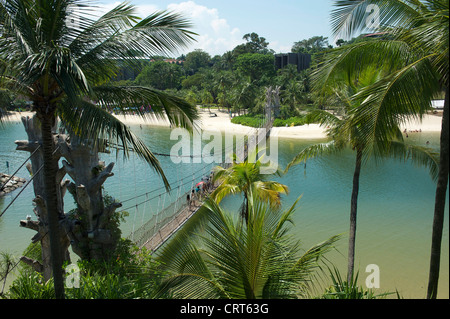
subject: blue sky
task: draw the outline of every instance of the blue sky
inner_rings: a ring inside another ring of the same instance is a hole
[[[329,38],[329,42],[333,45],[330,23],[330,13],[332,9],[332,0],[278,0],[274,1],[262,0],[181,0],[130,0],[129,2],[137,6],[139,15],[144,16],[158,10],[170,10],[182,12],[195,26],[193,30],[198,33],[197,42],[187,49],[180,53],[185,53],[197,49],[202,49],[212,55],[221,54],[232,49],[237,45],[244,42],[242,38],[244,34],[254,32],[267,39],[270,44],[270,48],[278,52],[289,52],[294,42],[309,38],[313,36],[324,36]],[[114,0],[98,0],[98,3],[109,10],[121,2]]]

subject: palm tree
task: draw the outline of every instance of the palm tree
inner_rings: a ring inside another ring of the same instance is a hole
[[[283,91],[282,89],[282,94],[283,102],[289,105],[290,109],[290,114],[295,114],[297,104],[300,102],[303,96],[304,89],[302,83],[298,81],[292,81],[287,84],[285,89]]]
[[[372,126],[372,130],[364,138],[373,140],[375,135],[404,121],[412,115],[418,118],[431,108],[431,100],[439,93],[445,90],[445,97],[440,146],[439,176],[437,180],[428,289],[427,298],[436,298],[437,294],[443,225],[449,173],[449,62],[449,0],[428,0],[424,1],[414,0],[358,0],[354,1],[336,0],[335,4],[336,8],[332,14],[332,23],[335,34],[342,38],[349,37],[365,29],[367,20],[366,11],[369,5],[376,5],[379,16],[380,27],[376,31],[388,36],[377,40],[342,46],[334,57],[325,62],[328,66],[322,75],[332,74],[334,69],[343,67],[349,70],[357,71],[355,60],[361,65],[384,65],[390,67],[390,72],[379,81],[359,92],[355,97],[364,101],[360,107],[361,111],[357,121],[361,123],[366,122]]]
[[[197,234],[190,237],[183,229],[163,250],[158,258],[163,270],[169,275],[163,282],[160,289],[160,295],[170,294],[176,298],[262,299],[293,299],[307,296],[312,281],[326,253],[332,249],[339,236],[334,236],[323,242],[312,247],[302,254],[300,250],[299,242],[294,240],[288,235],[289,225],[298,200],[287,210],[273,209],[257,195],[257,191],[252,186],[248,196],[249,210],[249,224],[243,224],[235,216],[225,212],[211,197],[207,200],[203,209],[205,235]]]
[[[118,60],[132,68],[139,65],[139,59],[157,55],[163,55],[189,43],[194,34],[186,29],[191,26],[180,15],[163,12],[158,12],[140,20],[135,14],[135,7],[128,4],[121,4],[95,21],[92,14],[95,9],[84,0],[48,0],[42,1],[20,0],[1,0],[0,5],[0,58],[8,64],[0,73],[1,84],[32,101],[32,108],[40,122],[43,142],[45,199],[50,231],[52,261],[56,298],[64,298],[61,255],[57,242],[59,229],[58,218],[62,212],[58,212],[55,180],[57,164],[52,155],[55,149],[52,128],[58,115],[74,134],[96,141],[98,137],[115,139],[123,145],[127,154],[130,145],[165,178],[156,158],[126,127],[106,111],[107,108],[118,108],[124,113],[131,110],[142,116],[147,116],[139,107],[150,104],[156,116],[167,116],[172,123],[188,127],[196,116],[196,110],[181,100],[152,89],[141,87],[124,87],[107,85],[109,79],[119,71]]]
[[[218,92],[219,90],[218,97],[219,107],[222,103],[222,106],[228,105],[228,100],[227,91],[229,90],[231,82],[231,71],[219,71],[215,76],[215,84],[217,87]],[[224,56],[226,55],[225,53]],[[228,108],[229,110],[229,105]]]
[[[372,155],[379,157],[392,156],[403,160],[410,159],[419,164],[429,167],[432,177],[436,177],[437,167],[437,157],[430,149],[405,145],[403,141],[402,133],[398,127],[394,127],[391,131],[383,132],[383,137],[387,137],[387,141],[376,136],[373,144],[368,143],[365,137],[369,128],[359,123],[355,123],[361,101],[351,98],[358,91],[376,81],[382,74],[382,70],[376,70],[370,67],[359,71],[359,78],[349,81],[343,72],[339,72],[334,80],[329,79],[328,85],[335,87],[334,91],[342,102],[345,110],[344,116],[339,117],[331,114],[326,111],[317,111],[312,116],[319,120],[321,124],[329,127],[328,134],[333,141],[323,144],[314,145],[303,150],[286,167],[285,173],[294,165],[311,158],[323,155],[342,151],[349,148],[356,152],[356,157],[351,198],[350,221],[347,282],[351,282],[354,275],[354,267],[359,187],[361,169],[365,161]]]
[[[255,85],[255,83],[248,78],[236,78],[233,85],[233,90],[231,91],[231,95],[230,99],[232,102],[234,111],[237,111],[240,116],[241,109],[249,108],[253,104],[258,89]]]
[[[209,91],[205,89],[203,89],[203,90],[201,93],[201,98],[202,106],[206,105],[205,104],[209,107],[208,108],[209,113],[211,113],[210,106],[211,108],[211,105],[214,101],[213,97]]]
[[[259,157],[258,160],[256,151],[248,155],[244,162],[238,162],[236,154],[233,154],[233,164],[228,168],[224,168],[220,166],[215,167],[213,171],[214,174],[213,181],[220,184],[210,196],[220,204],[223,198],[231,194],[243,194],[244,198],[241,211],[241,216],[248,222],[249,203],[248,198],[252,189],[263,201],[269,203],[271,207],[276,208],[281,205],[281,201],[280,194],[286,194],[290,191],[287,186],[278,182],[267,180],[271,175],[261,173],[261,169],[264,165]],[[280,176],[281,172],[279,170],[274,174]]]

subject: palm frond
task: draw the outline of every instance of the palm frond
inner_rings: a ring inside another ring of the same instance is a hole
[[[410,29],[401,30],[398,37],[404,41],[410,43],[413,48],[420,52],[434,53],[434,56],[430,57],[433,66],[437,71],[440,76],[442,85],[444,86],[448,85],[449,63],[449,5],[448,1],[433,1],[428,4],[432,7],[429,11],[424,12],[415,19],[415,27]]]
[[[227,297],[220,284],[216,282],[214,276],[210,271],[203,252],[196,247],[191,241],[187,241],[182,236],[178,236],[173,239],[176,243],[164,248],[164,253],[160,255],[158,259],[161,263],[161,267],[164,271],[169,273],[158,289],[158,293],[162,295],[169,293],[176,298],[187,298],[191,299],[200,298],[222,298]]]
[[[439,87],[439,78],[431,66],[428,58],[424,57],[419,59],[368,87],[362,89],[352,98],[355,100],[364,101],[352,111],[353,118],[351,126],[360,127],[361,137],[364,141],[366,145],[373,145],[383,143],[387,144],[392,137],[392,132],[400,125],[412,118],[421,119],[422,115],[431,108],[431,100],[438,91]],[[416,83],[412,87],[411,83]]]
[[[408,145],[401,141],[391,141],[388,146],[387,150],[385,153],[392,158],[394,158],[405,162],[410,161],[417,166],[424,167],[428,168],[431,178],[435,181],[437,181],[439,169],[439,153],[435,151],[430,148],[413,145]]]
[[[33,11],[31,2],[17,1],[2,1],[0,4],[0,24],[1,32],[0,43],[2,44],[0,47],[0,52],[5,53],[9,47],[9,54],[14,54],[15,50],[11,50],[11,46],[12,46],[27,54],[32,54],[34,49],[37,47],[37,43],[34,34],[35,27],[30,16]]]
[[[124,156],[129,157],[131,150],[138,156],[151,165],[151,166],[163,180],[166,189],[170,189],[170,185],[162,169],[159,161],[150,150],[128,127],[115,117],[106,111],[89,102],[80,99],[77,104],[73,104],[68,101],[59,105],[58,114],[65,126],[74,134],[82,138],[94,141],[101,141],[105,139],[108,141],[115,141],[116,145],[119,145],[123,147]]]
[[[335,141],[329,141],[331,142],[316,144],[306,148],[296,155],[291,162],[287,165],[285,169],[286,174],[290,168],[301,163],[301,162],[305,162],[309,159],[315,158],[321,156],[325,154],[333,154],[342,149],[340,146],[336,145]]]
[[[384,70],[388,73],[405,66],[417,57],[417,55],[408,44],[400,40],[380,40],[375,41],[361,42],[348,45],[337,48],[327,54],[324,60],[316,70],[312,73],[312,82],[313,90],[320,94],[318,95],[329,94],[330,88],[336,86],[337,83],[342,82],[346,84],[350,84],[358,78],[364,69],[372,66],[379,70]]]
[[[275,238],[285,235],[285,223],[288,222],[292,223],[292,219],[291,218],[293,214],[294,213],[298,203],[302,197],[304,195],[300,195],[296,200],[291,206],[291,207],[284,212],[281,217],[278,221],[276,226],[272,233],[272,237]]]
[[[185,47],[194,40],[195,33],[188,30],[192,25],[179,14],[164,12],[157,12],[142,20],[137,19],[135,15],[135,7],[123,4],[117,7],[102,17],[83,32],[78,39],[71,44],[71,48],[78,54],[78,64],[84,68],[92,70],[89,75],[94,79],[99,79],[105,70],[114,71],[117,67],[118,62],[135,68],[137,59],[147,59],[159,55],[165,56],[174,54],[181,48]]]
[[[151,118],[153,117],[167,119],[172,125],[181,127],[192,130],[194,126],[194,120],[198,119],[198,112],[195,106],[190,104],[184,100],[154,89],[145,87],[127,86],[110,86],[104,85],[102,86],[97,86],[92,89],[94,95],[93,98],[100,105],[111,110],[115,109],[126,115],[128,113],[136,113],[144,118]],[[151,113],[147,112],[149,105],[151,108]]]
[[[169,289],[176,297],[183,293],[196,298],[212,297],[217,298],[297,298],[318,266],[324,253],[329,250],[336,239],[332,239],[311,249],[302,257],[299,253],[298,241],[292,239],[287,233],[287,223],[290,222],[298,200],[286,211],[271,208],[265,203],[261,201],[256,191],[249,191],[249,224],[242,223],[234,214],[227,213],[213,200],[209,199],[205,205],[207,221],[205,231],[183,236],[176,235],[174,244],[164,248],[164,253],[161,254],[162,269],[167,270],[169,276],[162,289]]]
[[[425,4],[418,0],[336,0],[334,6],[336,7],[331,14],[331,23],[333,34],[337,37],[346,39],[350,39],[353,35],[365,32],[378,32],[387,27],[398,26],[406,27],[411,26],[418,13],[417,9],[426,10]],[[375,29],[368,29],[367,19],[369,14],[374,10],[373,5],[376,5],[376,10],[378,10],[380,26]]]
[[[321,126],[330,127],[335,127],[340,125],[342,121],[342,119],[335,115],[330,113],[330,112],[323,110],[314,110],[308,114],[309,120],[312,122],[318,122]]]
[[[257,181],[252,183],[251,188],[252,186],[252,191],[258,194],[262,201],[269,203],[271,207],[279,207],[281,204],[281,199],[280,194],[289,194],[289,188],[285,185],[278,182],[272,181]]]
[[[309,291],[314,288],[312,280],[320,276],[323,269],[323,265],[327,265],[328,261],[326,256],[329,252],[337,249],[336,244],[342,237],[342,235],[334,235],[326,240],[309,248],[296,262],[291,271],[292,276],[298,281],[303,284],[299,287],[301,293],[305,294]]]

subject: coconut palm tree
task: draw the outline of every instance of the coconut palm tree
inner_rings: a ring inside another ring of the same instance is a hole
[[[223,70],[216,73],[214,82],[217,87],[217,91],[219,92],[217,97],[219,102],[218,107],[219,105],[219,112],[220,110],[220,105],[224,106],[227,105],[229,110],[227,91],[230,89],[231,79],[231,71],[223,71]],[[226,54],[225,52],[224,57]]]
[[[158,258],[163,270],[169,275],[163,282],[160,289],[162,295],[167,294],[180,298],[258,299],[292,299],[308,296],[308,291],[325,254],[333,248],[340,236],[334,236],[302,253],[298,242],[288,235],[289,225],[298,200],[287,210],[273,209],[259,198],[257,190],[252,186],[248,196],[249,210],[249,224],[244,224],[233,214],[227,213],[210,197],[206,202],[204,208],[205,223],[204,236],[197,232],[192,236],[178,234],[163,250]]]
[[[254,101],[257,94],[258,89],[256,86],[254,81],[251,81],[249,77],[244,77],[240,78],[236,77],[233,84],[233,88],[230,94],[230,99],[233,106],[233,111],[238,113],[239,116],[242,109],[248,109],[252,106]]]
[[[243,162],[239,162],[236,154],[233,154],[233,162],[231,166],[227,168],[218,166],[213,169],[214,174],[213,181],[220,184],[210,196],[220,204],[223,198],[231,194],[243,194],[244,198],[241,210],[241,215],[248,223],[248,213],[249,209],[248,198],[252,189],[263,201],[269,203],[271,207],[276,208],[281,205],[281,201],[280,194],[286,194],[290,191],[287,186],[278,182],[267,180],[271,175],[261,173],[261,169],[265,164],[261,163],[261,158],[257,158],[257,152],[253,151]],[[275,174],[280,176],[281,171],[277,170]]]
[[[436,298],[438,285],[442,235],[449,171],[449,28],[449,0],[358,0],[354,1],[336,0],[331,20],[334,32],[340,38],[349,38],[353,35],[367,30],[367,12],[376,12],[376,20],[380,27],[369,31],[386,35],[376,41],[362,42],[352,45],[341,46],[333,57],[324,62],[323,79],[334,73],[335,69],[344,67],[351,72],[358,72],[355,63],[362,65],[386,65],[391,69],[380,81],[360,91],[355,97],[364,101],[360,106],[357,122],[369,124],[372,128],[363,136],[367,140],[374,140],[376,135],[380,136],[394,126],[405,121],[411,116],[419,118],[431,108],[431,101],[440,92],[445,91],[445,97],[440,146],[439,176],[437,181],[430,264],[430,271],[427,298]],[[371,28],[375,25],[370,23]]]
[[[197,110],[181,100],[152,89],[141,87],[124,87],[108,85],[109,79],[119,71],[118,61],[129,67],[139,66],[139,59],[166,54],[184,46],[192,40],[194,34],[188,30],[190,24],[179,15],[165,12],[157,12],[142,20],[135,15],[136,7],[123,3],[97,19],[92,13],[96,11],[89,1],[79,0],[1,0],[0,5],[0,58],[7,63],[0,74],[2,86],[7,87],[32,101],[32,108],[40,122],[43,143],[44,165],[45,204],[48,210],[53,270],[56,296],[61,299],[64,295],[60,250],[57,243],[58,235],[58,209],[55,184],[57,168],[57,163],[52,155],[54,151],[54,138],[52,130],[57,115],[76,135],[96,141],[99,137],[114,139],[124,145],[126,154],[130,146],[165,178],[157,160],[146,146],[106,110],[115,108],[124,113],[132,111],[144,117],[149,115],[140,110],[141,105],[151,105],[155,116],[167,116],[170,122],[189,128]]]
[[[355,122],[361,101],[351,98],[361,89],[377,81],[384,71],[368,67],[359,71],[359,77],[350,81],[343,72],[339,72],[334,80],[329,79],[328,85],[332,87],[334,92],[342,102],[345,111],[343,116],[336,116],[326,111],[317,111],[310,117],[315,117],[321,124],[328,127],[328,135],[332,138],[331,142],[311,146],[301,151],[286,167],[285,173],[294,165],[311,158],[345,150],[349,148],[356,152],[356,157],[351,198],[350,220],[347,282],[351,282],[354,275],[355,245],[356,241],[357,215],[360,175],[362,166],[372,155],[376,157],[385,157],[389,156],[405,160],[409,159],[419,164],[429,167],[431,175],[436,178],[438,162],[436,155],[430,150],[425,148],[407,145],[403,141],[402,133],[398,127],[393,127],[389,132],[383,132],[383,138],[387,138],[387,142],[383,139],[378,140],[376,135],[372,145],[365,137],[369,128],[362,124]]]
[[[290,110],[290,114],[296,114],[296,108],[299,103],[302,99],[304,94],[304,89],[302,83],[298,81],[292,81],[287,84],[285,89],[283,90],[281,95],[284,103],[288,105],[290,107],[289,112]]]

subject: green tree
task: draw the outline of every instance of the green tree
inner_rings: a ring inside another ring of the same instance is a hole
[[[248,202],[249,208],[248,223],[244,223],[234,215],[227,213],[213,199],[208,199],[201,212],[203,222],[199,225],[199,216],[196,216],[196,229],[204,227],[206,235],[202,235],[188,227],[183,229],[163,250],[158,260],[168,274],[168,278],[162,282],[160,293],[172,295],[176,298],[262,299],[295,299],[308,296],[312,280],[319,270],[326,257],[326,253],[332,250],[339,237],[334,236],[301,253],[300,243],[288,235],[289,225],[298,200],[287,210],[274,209],[267,204],[261,201],[257,191],[252,188],[249,191]],[[186,232],[186,228],[192,231]]]
[[[298,68],[294,65],[290,64],[282,68],[277,71],[276,82],[282,87],[280,88],[285,88],[290,82],[295,81],[299,81],[300,79],[300,74],[297,69]]]
[[[222,56],[220,61],[217,66],[221,69],[226,70],[232,70],[234,62],[236,57],[233,51],[226,51]]]
[[[233,111],[236,111],[240,115],[241,110],[246,109],[253,109],[255,99],[259,90],[259,89],[255,83],[246,78],[241,78],[237,80],[239,81],[235,81],[229,97],[233,107]]]
[[[184,63],[184,67],[187,73],[191,75],[192,75],[199,71],[201,68],[208,67],[211,61],[211,56],[206,52],[200,49],[197,49],[187,54]]]
[[[313,54],[329,49],[328,39],[327,37],[319,36],[315,36],[310,38],[295,42],[292,47],[291,52],[296,53],[304,53]]]
[[[425,148],[409,146],[404,144],[402,134],[398,127],[393,127],[376,135],[372,141],[366,139],[366,134],[370,132],[371,128],[367,123],[359,123],[358,118],[362,100],[350,99],[359,91],[377,81],[382,76],[383,70],[374,68],[367,68],[360,71],[358,77],[351,80],[344,74],[344,69],[336,73],[334,81],[329,78],[325,84],[331,86],[343,104],[345,112],[341,117],[335,116],[325,111],[316,111],[315,116],[322,125],[329,127],[328,134],[333,140],[329,143],[314,145],[303,150],[287,165],[286,172],[293,165],[314,157],[345,150],[349,148],[356,153],[356,157],[351,197],[350,214],[350,223],[348,253],[348,263],[347,282],[351,283],[354,276],[355,249],[360,175],[363,165],[371,156],[380,157],[390,156],[404,160],[411,160],[417,163],[430,168],[431,175],[436,178],[437,166],[437,156],[430,150]]]
[[[231,71],[220,71],[216,73],[215,74],[215,78],[214,83],[217,88],[218,93],[217,97],[218,99],[219,105],[223,106],[230,107],[229,103],[229,99],[230,95],[228,93],[231,89],[232,79],[232,75]]]
[[[191,41],[194,34],[187,29],[191,26],[180,15],[158,12],[144,19],[136,18],[134,5],[121,4],[97,20],[89,19],[92,9],[85,1],[61,0],[32,1],[28,0],[9,0],[0,2],[0,59],[7,62],[0,75],[2,86],[12,90],[32,101],[32,108],[40,122],[43,142],[45,199],[50,231],[52,264],[56,298],[64,298],[64,289],[62,275],[62,255],[58,244],[60,227],[58,218],[63,212],[58,211],[56,183],[57,163],[53,157],[54,145],[52,128],[58,115],[72,131],[92,140],[99,137],[116,139],[126,145],[131,144],[159,173],[163,173],[155,157],[126,127],[98,105],[124,110],[129,108],[144,116],[138,107],[144,104],[152,104],[157,115],[167,114],[171,122],[188,127],[196,116],[196,110],[181,100],[144,87],[122,87],[105,84],[118,70],[117,60],[135,65],[138,58],[159,54],[163,55]]]
[[[183,71],[181,66],[177,64],[173,64],[169,63],[160,60],[151,63],[148,65],[140,72],[135,81],[138,85],[145,86],[149,86],[160,90],[173,89],[177,89],[181,87],[181,82],[183,78]]]
[[[449,0],[406,1],[366,0],[351,1],[337,0],[335,4],[336,8],[332,14],[332,24],[334,33],[343,38],[349,38],[354,34],[367,30],[367,14],[366,10],[368,5],[377,5],[379,17],[379,28],[369,31],[382,32],[389,35],[389,37],[342,46],[333,58],[325,62],[328,66],[326,71],[329,75],[335,67],[354,66],[357,58],[360,65],[385,65],[390,67],[391,71],[379,81],[359,92],[355,98],[363,100],[358,122],[370,124],[373,129],[364,137],[371,140],[382,131],[386,131],[412,115],[418,118],[431,108],[431,100],[438,94],[445,91],[445,97],[440,146],[440,154],[439,175],[437,180],[430,264],[430,271],[427,298],[436,298],[439,276],[442,236],[449,172],[449,12]]]
[[[261,168],[265,165],[257,157],[257,153],[255,152],[249,154],[246,160],[242,162],[238,162],[236,154],[233,155],[233,164],[228,168],[224,168],[219,166],[214,169],[214,181],[221,183],[211,195],[212,198],[220,204],[223,198],[231,194],[242,194],[244,198],[241,213],[244,219],[248,222],[248,214],[249,208],[248,199],[251,191],[255,192],[262,200],[270,204],[274,208],[281,206],[281,201],[280,194],[286,194],[290,191],[287,186],[278,182],[267,180],[271,175],[261,173]],[[280,176],[280,171],[276,171],[276,175]]]
[[[199,72],[198,72],[194,74],[186,77],[186,78],[182,80],[182,88],[185,89],[192,89],[197,88],[195,89],[201,88],[203,81],[203,74],[202,74]]]
[[[208,107],[209,113],[210,111],[210,107],[211,105],[214,101],[214,99],[210,92],[205,89],[204,89],[201,94],[201,99],[202,105],[207,105]]]
[[[197,96],[195,92],[193,91],[188,91],[185,97],[186,101],[193,105],[197,105]]]
[[[215,82],[216,77],[216,73],[213,68],[203,68],[198,72],[202,74],[202,79],[201,88],[202,88],[207,91],[211,95],[212,99],[212,103],[216,100],[218,88]]]
[[[304,89],[302,84],[303,83],[295,81],[291,81],[293,82],[289,82],[285,89],[281,92],[282,101],[288,105],[289,107],[290,112],[291,116],[295,116],[297,104],[301,101],[303,97],[303,93]]]
[[[250,53],[269,54],[274,54],[274,50],[268,49],[269,44],[264,37],[260,37],[257,33],[254,32],[243,35],[243,40],[246,40],[246,43],[236,46],[232,51],[234,56],[236,57],[242,54]]]
[[[276,73],[275,70],[274,60],[274,56],[267,54],[251,53],[247,53],[239,56],[236,60],[234,66],[237,72],[244,76],[249,76],[251,81],[257,81],[260,83],[264,81],[274,77]]]

